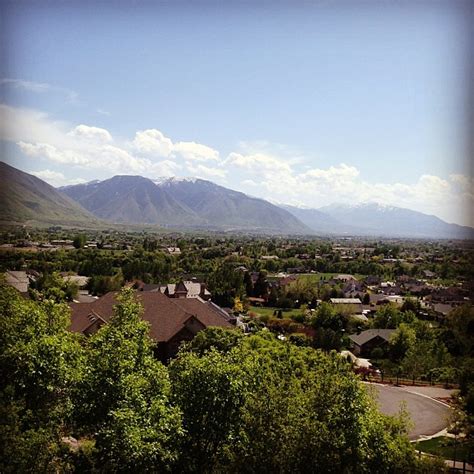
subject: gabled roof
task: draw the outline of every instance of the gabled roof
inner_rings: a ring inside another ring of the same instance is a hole
[[[164,342],[170,339],[183,328],[188,319],[193,316],[206,327],[213,326],[233,327],[224,313],[216,309],[216,305],[205,302],[201,298],[183,299],[171,299],[159,292],[138,292],[137,297],[143,307],[143,319],[150,323],[150,335],[156,342]],[[113,315],[113,308],[117,303],[117,292],[110,292],[100,298],[93,303],[71,304],[72,313],[70,330],[74,332],[83,332],[91,323],[89,316],[92,314],[108,322]]]
[[[361,304],[361,300],[358,298],[330,298],[330,302],[334,304]]]
[[[359,346],[361,346],[374,338],[379,337],[383,339],[388,342],[391,334],[396,330],[392,329],[370,329],[365,331],[364,331],[359,334],[350,335],[349,337],[353,342]]]
[[[5,279],[7,284],[17,289],[21,293],[27,293],[30,280],[28,274],[24,271],[12,271],[8,270],[5,274]]]

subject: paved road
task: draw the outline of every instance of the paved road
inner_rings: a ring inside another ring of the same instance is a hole
[[[410,392],[405,388],[381,385],[377,384],[367,384],[369,390],[373,389],[382,413],[390,415],[397,414],[400,408],[400,404],[404,401],[409,412],[414,425],[409,434],[410,439],[416,439],[421,436],[427,436],[432,435],[446,428],[450,410],[446,405],[425,396],[415,393]]]

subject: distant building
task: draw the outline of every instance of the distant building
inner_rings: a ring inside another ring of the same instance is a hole
[[[391,334],[396,330],[392,329],[369,329],[358,334],[354,334],[349,336],[353,346],[353,353],[356,355],[365,355],[369,356],[374,348],[379,347],[386,350],[388,346]]]
[[[71,283],[76,284],[78,288],[82,288],[86,287],[89,281],[89,277],[85,276],[74,275],[62,274],[62,276],[63,280],[67,283]]]
[[[337,310],[341,310],[345,313],[360,314],[362,313],[362,301],[358,298],[330,298],[330,302]]]
[[[166,247],[165,251],[169,254],[172,255],[180,255],[181,253],[181,249],[178,247]]]
[[[211,293],[206,289],[206,284],[191,280],[186,281],[181,281],[176,284],[169,284],[160,286],[150,291],[158,291],[164,294],[170,298],[195,298],[199,297],[207,302],[211,297]]]
[[[13,287],[21,293],[27,293],[30,284],[35,280],[35,276],[28,272],[24,271],[12,271],[8,270],[5,274],[5,280],[8,285]]]
[[[182,341],[191,341],[200,330],[213,326],[228,328],[234,327],[235,321],[228,313],[214,303],[197,298],[182,298],[172,299],[159,292],[138,292],[137,297],[143,308],[143,319],[150,323],[150,336],[157,343],[156,356],[164,362],[175,356]],[[91,303],[74,303],[70,305],[72,311],[70,331],[88,335],[93,334],[113,317],[113,308],[117,303],[117,292],[110,292]]]

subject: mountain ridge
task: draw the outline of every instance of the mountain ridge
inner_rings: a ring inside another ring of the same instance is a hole
[[[77,226],[94,226],[100,223],[98,219],[60,191],[37,177],[17,169],[0,160],[0,221],[11,223],[21,223],[54,224]]]
[[[98,183],[85,184],[63,187],[59,189],[98,217],[115,223],[128,224],[153,224],[168,227],[191,228],[216,228],[224,230],[243,230],[281,234],[309,234],[313,232],[289,212],[262,199],[250,197],[243,193],[226,188],[209,181],[197,178],[189,179],[175,179],[171,178],[152,180],[146,177],[118,175]]]
[[[373,202],[353,204],[346,204],[336,203],[315,209],[303,209],[287,206],[286,208],[314,230],[321,229],[320,223],[317,217],[321,215],[331,219],[332,227],[326,230],[330,233],[341,233],[345,234],[388,237],[417,238],[441,238],[474,239],[474,231],[471,227],[448,223],[436,216],[423,213],[405,208]]]

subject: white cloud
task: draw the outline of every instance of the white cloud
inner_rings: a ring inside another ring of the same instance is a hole
[[[81,154],[73,150],[63,149],[59,149],[52,145],[45,143],[29,143],[20,141],[17,144],[24,154],[31,157],[44,158],[50,161],[63,164],[86,165],[90,163],[89,159]]]
[[[23,154],[36,160],[116,174],[141,174],[150,178],[165,177],[182,174],[223,181],[228,180],[233,187],[247,186],[252,188],[252,194],[282,202],[295,202],[311,207],[318,207],[335,202],[352,203],[374,201],[409,208],[436,215],[446,220],[474,224],[472,216],[462,213],[462,209],[471,210],[474,204],[474,179],[461,174],[453,174],[447,177],[424,174],[410,183],[375,183],[362,176],[356,167],[343,163],[325,168],[317,167],[308,168],[301,159],[283,158],[274,151],[231,152],[224,161],[220,159],[218,151],[201,143],[183,141],[174,142],[157,129],[138,130],[132,140],[114,137],[107,129],[81,124],[76,126],[53,120],[47,115],[37,111],[0,105],[0,139],[16,143]],[[50,175],[48,179],[60,181],[60,176]],[[96,173],[91,172],[91,180]]]
[[[0,81],[0,86],[11,86],[11,87],[24,89],[33,92],[39,92],[37,93],[45,92],[51,90],[51,85],[46,83],[40,83],[31,81],[27,81],[18,79],[6,78],[2,78]]]
[[[77,92],[71,90],[63,87],[55,86],[50,84],[11,78],[0,78],[0,86],[6,87],[10,87],[16,89],[22,89],[30,92],[39,93],[44,93],[48,92],[53,93],[55,92],[65,96],[67,100],[71,103],[77,103],[78,100],[78,96]]]
[[[134,147],[140,152],[147,154],[155,154],[161,157],[168,157],[173,149],[173,144],[170,138],[165,137],[163,133],[155,128],[142,131],[137,131],[133,143]]]
[[[193,175],[197,177],[206,179],[211,178],[216,178],[225,179],[227,174],[227,170],[220,168],[214,167],[210,167],[200,164],[196,165],[187,161],[187,170]]]
[[[72,129],[67,135],[80,139],[87,140],[94,142],[103,143],[107,143],[112,141],[112,137],[110,133],[106,129],[95,127],[88,126],[83,124],[81,124]]]
[[[56,187],[68,185],[79,184],[86,182],[87,181],[81,178],[71,179],[67,179],[63,174],[59,172],[47,169],[40,171],[30,171],[29,173],[39,178]]]
[[[155,177],[172,177],[176,175],[183,167],[183,166],[173,161],[169,160],[164,160],[162,161],[153,163],[147,170],[148,175]]]
[[[219,153],[212,148],[205,145],[194,142],[177,142],[173,147],[173,151],[181,155],[185,160],[202,161],[206,161],[219,160]]]
[[[258,153],[243,155],[239,153],[231,152],[225,162],[230,165],[246,169],[253,173],[259,174],[263,170],[274,172],[284,171],[285,172],[291,172],[291,167],[288,162],[268,154]]]

